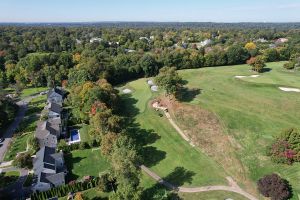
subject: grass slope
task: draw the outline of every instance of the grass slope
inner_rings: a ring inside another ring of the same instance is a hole
[[[186,70],[180,71],[180,75],[188,82],[187,86],[191,88],[200,88],[202,93],[198,95],[189,103],[193,105],[198,105],[211,111],[217,114],[226,127],[226,131],[238,141],[243,148],[237,152],[241,161],[249,169],[249,176],[254,182],[262,176],[269,173],[276,172],[288,180],[292,184],[294,191],[294,199],[297,199],[297,193],[300,194],[300,164],[297,163],[291,166],[274,164],[265,156],[266,146],[270,144],[275,136],[283,129],[293,127],[300,129],[299,119],[300,119],[300,93],[284,92],[278,89],[278,86],[284,86],[300,88],[300,72],[292,72],[285,70],[282,66],[283,62],[277,63],[267,63],[269,71],[262,74],[257,78],[249,78],[237,79],[233,76],[240,75],[251,75],[248,65],[244,65]]]
[[[162,177],[177,185],[185,185],[200,186],[216,184],[226,184],[224,171],[213,161],[210,158],[194,148],[188,143],[182,139],[180,135],[176,131],[165,117],[159,117],[157,112],[149,106],[149,102],[154,95],[149,88],[146,82],[146,79],[141,79],[128,83],[127,87],[133,88],[134,92],[130,95],[122,95],[126,103],[124,110],[130,111],[135,123],[138,128],[138,132],[143,133],[147,141],[144,149],[145,165],[149,167],[155,172]]]

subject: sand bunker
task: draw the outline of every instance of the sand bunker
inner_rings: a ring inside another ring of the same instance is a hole
[[[300,89],[296,88],[291,88],[283,87],[279,87],[280,90],[287,92],[299,92],[300,94]]]
[[[121,91],[125,94],[133,93],[131,92],[133,91],[127,88],[125,89],[124,89]]]
[[[252,75],[248,76],[235,76],[235,78],[244,78],[248,77],[255,78],[259,77],[261,75]]]
[[[148,80],[147,83],[147,84],[151,86],[155,84],[154,83],[152,80]]]
[[[154,85],[152,85],[151,88],[152,91],[157,92],[158,90],[158,86]]]
[[[235,76],[235,78],[245,78],[247,76]]]

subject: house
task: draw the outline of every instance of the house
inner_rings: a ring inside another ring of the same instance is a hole
[[[40,149],[37,153],[35,158],[33,161],[33,167],[34,173],[37,177],[36,181],[33,185],[32,187],[33,191],[45,191],[50,189],[50,188],[59,186],[65,184],[65,178],[66,170],[64,164],[63,154],[62,152],[56,153],[56,149],[53,147],[49,147],[45,146]]]
[[[50,103],[48,106],[48,112],[49,110],[48,117],[49,119],[54,118],[56,118],[61,117],[62,107],[60,104],[54,103]]]
[[[280,38],[276,40],[275,43],[279,44],[288,42],[288,39],[286,38]]]
[[[128,53],[132,53],[136,51],[137,50],[129,49],[125,49],[125,52]]]
[[[90,43],[99,42],[103,41],[103,39],[102,38],[94,37],[90,39]]]
[[[199,46],[202,47],[204,47],[208,45],[212,44],[212,40],[211,39],[207,39],[205,40],[200,42]]]
[[[35,136],[38,140],[39,142],[39,146],[42,147],[46,146],[49,147],[56,147],[57,145],[57,140],[60,136],[62,132],[61,122],[60,118],[53,118],[53,119],[45,121],[42,121],[38,122],[37,128],[35,132]]]
[[[63,89],[59,87],[56,87],[50,90],[49,91],[47,95],[47,102],[50,103],[56,103],[62,105],[65,93],[64,93]]]
[[[264,43],[269,42],[267,40],[263,38],[260,38],[258,39],[253,42]]]

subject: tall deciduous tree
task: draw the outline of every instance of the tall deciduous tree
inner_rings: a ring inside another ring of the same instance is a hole
[[[157,84],[159,86],[165,89],[167,95],[174,95],[182,88],[183,82],[182,78],[181,78],[177,72],[175,67],[163,67],[160,71],[158,75],[155,79],[155,81]]]

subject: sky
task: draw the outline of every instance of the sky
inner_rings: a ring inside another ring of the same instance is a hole
[[[207,0],[0,0],[0,22],[90,22],[113,21],[140,21],[163,22],[300,22],[300,0]]]

